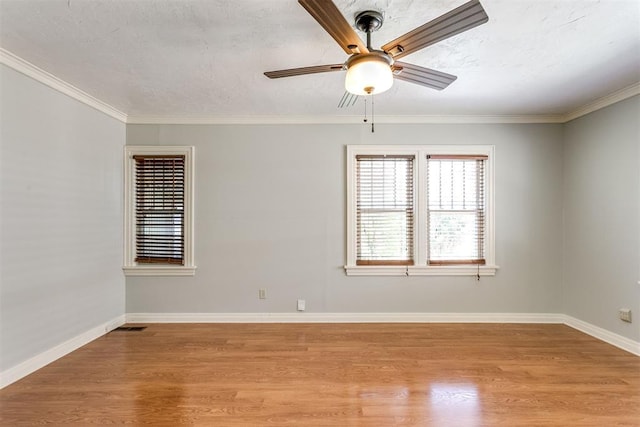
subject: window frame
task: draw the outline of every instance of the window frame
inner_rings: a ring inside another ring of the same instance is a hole
[[[499,267],[495,263],[495,185],[494,174],[495,146],[491,145],[347,145],[347,244],[346,264],[344,268],[347,275],[360,276],[375,276],[379,275],[396,276],[494,276]],[[427,265],[427,224],[426,163],[427,155],[486,155],[485,174],[486,211],[485,238],[485,264],[443,265]],[[357,265],[356,260],[357,233],[356,226],[356,156],[361,155],[386,155],[415,155],[414,176],[414,224],[413,229],[414,265]]]
[[[194,276],[196,268],[194,262],[194,211],[193,207],[194,195],[194,146],[135,146],[129,145],[124,147],[124,260],[123,271],[126,276]],[[136,173],[134,156],[167,155],[175,155],[184,156],[185,179],[184,186],[184,264],[139,263],[135,261],[136,255],[136,210],[135,195]]]

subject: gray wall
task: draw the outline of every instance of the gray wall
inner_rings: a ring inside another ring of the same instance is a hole
[[[0,172],[1,179],[0,238],[0,369],[1,372],[124,313],[124,279],[122,273],[122,148],[125,138],[125,125],[91,108],[4,66],[0,66],[0,139],[1,143]]]
[[[0,186],[0,370],[5,370],[124,313],[125,289],[122,273],[122,144],[196,145],[196,276],[181,278],[129,277],[126,281],[126,313],[207,312],[219,313],[294,312],[296,298],[306,298],[308,312],[483,312],[564,313],[638,341],[640,329],[617,320],[617,308],[625,306],[640,314],[640,134],[638,127],[640,97],[632,98],[563,125],[378,125],[374,135],[364,125],[125,125],[5,67],[0,65]],[[500,269],[495,277],[483,277],[479,283],[472,277],[346,277],[342,268],[345,261],[345,145],[390,143],[441,144],[496,144],[496,256]],[[258,288],[267,288],[268,299],[258,300]]]
[[[634,340],[640,342],[640,283],[640,156],[640,96],[636,96],[565,124],[564,132],[564,248],[563,312],[572,316]],[[618,311],[620,307],[630,308],[636,316],[632,325],[618,320]]]
[[[238,313],[294,312],[297,297],[306,299],[308,312],[494,312],[556,313],[561,311],[562,232],[562,125],[545,124],[523,125],[377,125],[375,135],[365,125],[127,125],[127,144],[192,145],[196,146],[195,256],[198,269],[194,278],[127,277],[127,313],[197,312]],[[345,145],[350,144],[496,144],[496,257],[500,269],[495,277],[483,277],[479,283],[472,277],[346,277],[342,267],[345,262]],[[267,288],[267,300],[258,300],[258,288]]]

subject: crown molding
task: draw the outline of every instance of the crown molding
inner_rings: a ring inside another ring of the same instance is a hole
[[[362,124],[362,115],[312,116],[303,115],[207,116],[161,116],[129,115],[98,99],[6,50],[0,47],[0,64],[3,64],[99,111],[126,124],[174,124],[197,125],[240,125],[271,124]],[[640,94],[640,81],[565,114],[531,115],[406,115],[398,116],[386,115],[376,116],[375,121],[379,124],[510,124],[565,123],[633,96]]]
[[[94,97],[70,84],[43,70],[27,61],[0,47],[0,64],[3,64],[55,90],[87,105],[103,113],[126,124],[127,115],[108,104]]]
[[[275,115],[251,116],[139,116],[127,116],[127,124],[166,124],[189,125],[245,125],[268,124],[363,124],[362,115],[318,116],[296,115],[279,116]],[[375,116],[375,124],[462,124],[529,123],[563,123],[563,116],[559,115],[404,115],[400,116],[386,115]]]
[[[577,109],[564,115],[562,118],[562,123],[565,123],[616,103],[636,95],[640,95],[640,81],[622,89],[600,98]]]

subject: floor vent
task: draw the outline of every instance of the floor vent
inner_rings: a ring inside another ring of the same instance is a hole
[[[147,328],[146,326],[122,326],[115,329],[113,330],[115,331],[141,331]]]

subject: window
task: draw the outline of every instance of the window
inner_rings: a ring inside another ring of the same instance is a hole
[[[427,265],[485,264],[484,253],[485,194],[484,171],[488,156],[458,155],[427,155],[426,168],[427,186]]]
[[[356,156],[357,190],[356,197],[357,265],[387,265],[391,264],[406,265],[413,264],[413,156]]]
[[[347,262],[345,269],[348,275],[494,275],[497,268],[494,263],[493,146],[347,146],[348,161]]]
[[[134,155],[135,169],[135,191],[136,231],[135,235],[136,245],[136,253],[135,262],[140,263],[179,264],[184,266],[184,171],[185,155]]]
[[[124,270],[126,275],[192,275],[196,272],[193,257],[193,147],[125,146],[125,263]]]

